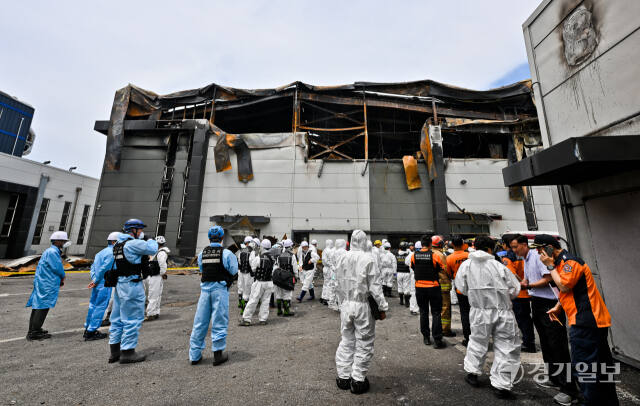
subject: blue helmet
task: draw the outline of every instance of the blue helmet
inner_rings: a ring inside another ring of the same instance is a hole
[[[130,219],[125,222],[125,223],[123,227],[123,231],[126,232],[130,231],[132,229],[142,229],[146,227],[146,226],[141,220],[137,219]]]
[[[220,240],[222,239],[224,235],[224,231],[222,227],[220,226],[214,226],[210,228],[208,232],[208,236],[209,240]]]

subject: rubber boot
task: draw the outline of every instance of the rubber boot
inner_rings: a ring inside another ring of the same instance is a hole
[[[247,301],[243,299],[241,299],[242,304],[240,310],[240,315],[242,315],[246,307],[247,303]]]
[[[228,355],[221,350],[219,350],[214,352],[214,356],[213,365],[216,366],[226,362],[228,359]]]
[[[356,381],[352,379],[351,380],[351,393],[356,394],[360,394],[364,393],[368,391],[370,387],[368,379],[366,376],[364,381]]]
[[[141,362],[145,361],[146,357],[145,355],[141,355],[135,352],[135,349],[130,349],[128,350],[122,350],[121,353],[120,360],[120,364],[124,364]]]
[[[110,318],[111,312],[108,312],[105,317],[101,324],[101,327],[108,326],[110,326]]]
[[[410,307],[410,303],[411,295],[409,294],[407,295],[405,295],[405,304],[404,304],[406,308]]]
[[[92,332],[86,331],[86,334],[84,338],[85,341],[92,341],[97,340],[104,339],[108,337],[108,334],[104,333],[99,332],[101,331],[96,330]]]
[[[48,307],[47,309],[32,309],[32,312],[30,316],[30,322],[29,331],[27,335],[27,340],[41,340],[51,338],[51,334],[42,329],[43,324],[49,311]]]
[[[393,294],[393,288],[392,286],[388,286],[387,288],[388,292],[388,297],[392,298],[396,297]]]
[[[283,300],[281,299],[277,299],[277,316],[283,316],[283,309],[282,311],[283,304]]]
[[[108,363],[111,363],[118,362],[120,358],[121,353],[120,348],[120,343],[116,343],[114,344],[110,344],[110,350],[111,354],[109,358]]]
[[[400,301],[400,305],[404,305],[404,294],[400,293],[399,296]]]
[[[306,291],[304,290],[302,290],[299,297],[297,298],[298,302],[301,302],[305,296],[306,295]]]
[[[315,299],[315,295],[314,288],[311,288],[309,291],[310,296],[308,300],[313,300]]]
[[[270,297],[269,307],[272,308],[276,307],[275,306],[274,299],[274,294],[272,293]]]
[[[351,385],[351,379],[349,378],[341,378],[337,377],[336,379],[336,383],[339,389],[344,390],[349,390]]]
[[[284,317],[290,317],[295,315],[295,313],[291,311],[291,301],[289,300],[285,300],[283,301],[284,307]]]
[[[241,309],[243,308],[243,301],[242,297],[239,297],[238,308]]]

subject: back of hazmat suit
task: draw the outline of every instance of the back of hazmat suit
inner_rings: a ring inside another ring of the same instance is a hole
[[[382,283],[387,289],[387,294],[390,295],[393,287],[393,281],[397,268],[397,261],[395,256],[390,250],[390,243],[385,243],[383,248],[380,251],[380,270],[382,279]]]
[[[366,234],[361,230],[355,230],[351,239],[351,250],[347,252],[340,258],[336,271],[336,293],[340,306],[342,338],[336,352],[336,365],[338,377],[342,379],[353,379],[351,381],[364,382],[374,353],[375,327],[375,321],[372,315],[368,301],[369,293],[373,296],[381,311],[387,311],[388,305],[383,295],[379,274],[371,254],[364,251],[367,243]]]
[[[326,240],[324,249],[322,252],[323,276],[323,285],[321,297],[322,300],[328,303],[328,299],[330,298],[332,286],[331,285],[331,277],[333,266],[333,257],[335,249],[334,244],[332,240]]]
[[[276,267],[276,259],[272,250],[271,243],[269,239],[264,239],[261,243],[260,252],[251,259],[251,267],[255,275],[255,280],[252,285],[250,298],[243,313],[243,317],[244,325],[250,324],[253,314],[260,302],[259,315],[259,322],[266,322],[269,314],[269,301],[274,289],[272,278],[273,271]]]
[[[520,368],[520,352],[521,342],[518,328],[512,308],[511,300],[519,294],[520,284],[514,274],[501,263],[495,260],[493,255],[483,251],[479,250],[469,254],[469,259],[462,263],[456,275],[455,282],[456,288],[463,294],[468,296],[471,308],[470,313],[471,333],[464,362],[464,368],[467,373],[481,375],[490,339],[493,337],[494,359],[490,374],[491,385],[498,389],[511,390],[514,380]]]
[[[332,263],[331,276],[330,280],[331,284],[330,296],[328,300],[329,304],[328,305],[330,309],[334,310],[339,312],[339,305],[337,300],[336,291],[337,282],[336,278],[336,274],[337,266],[343,256],[347,253],[346,248],[346,241],[343,239],[337,239],[335,243],[335,247],[332,258]]]

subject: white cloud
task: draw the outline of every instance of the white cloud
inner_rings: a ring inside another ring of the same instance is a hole
[[[272,87],[298,80],[321,85],[366,81],[396,82],[428,78],[464,87],[483,88],[526,60],[521,24],[534,10],[540,0],[462,1],[264,1],[223,2],[158,2],[114,1],[97,4],[90,2],[14,2],[3,5],[0,17],[0,79],[0,89],[33,105],[36,110],[33,127],[39,135],[31,159],[50,160],[59,167],[79,166],[80,172],[100,176],[106,138],[92,130],[95,119],[108,119],[115,90],[130,82],[161,94],[205,85],[214,82],[235,87],[256,88]]]

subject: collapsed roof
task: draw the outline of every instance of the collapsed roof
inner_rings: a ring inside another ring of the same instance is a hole
[[[123,142],[125,120],[166,120],[205,119],[228,134],[306,132],[309,146],[308,159],[392,159],[413,154],[420,149],[420,132],[426,121],[435,119],[444,124],[444,154],[454,157],[486,151],[493,157],[505,155],[508,142],[504,135],[521,128],[519,123],[537,121],[536,109],[532,98],[531,81],[525,81],[494,89],[479,91],[461,88],[428,80],[400,83],[384,83],[362,82],[337,86],[316,86],[298,82],[271,89],[237,89],[213,83],[201,88],[160,95],[130,84],[116,92],[108,126],[97,128],[108,133],[105,165],[110,169],[118,170]],[[458,148],[462,142],[451,134],[467,134],[483,122],[482,130],[474,132],[478,138],[470,137],[465,149]],[[492,127],[500,130],[488,131],[487,122],[502,123]]]

